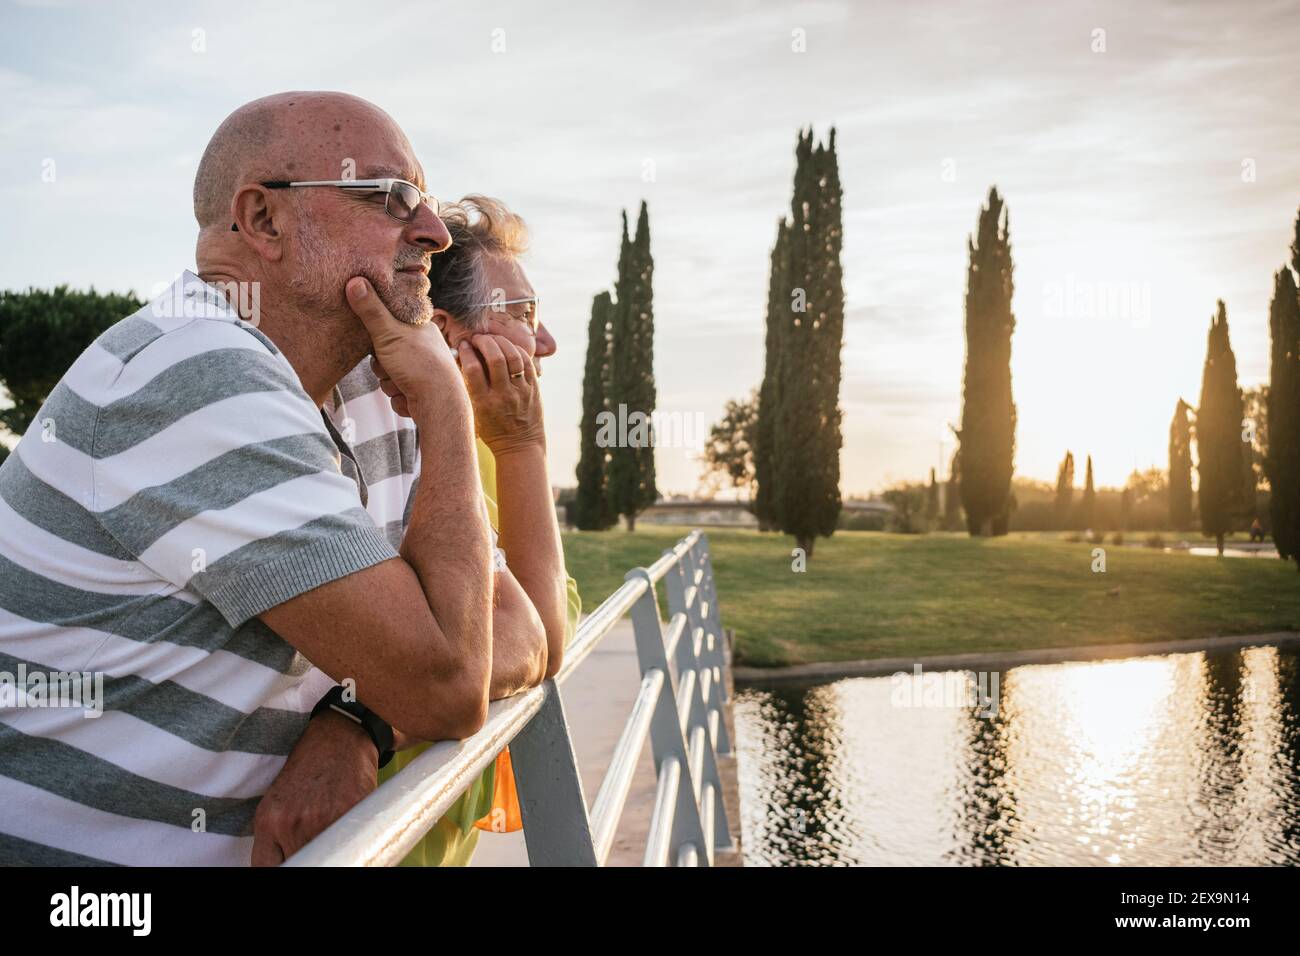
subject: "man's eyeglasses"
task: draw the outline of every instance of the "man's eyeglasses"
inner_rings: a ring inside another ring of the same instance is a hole
[[[370,193],[385,193],[385,211],[390,217],[402,222],[411,222],[415,217],[422,202],[426,202],[437,216],[440,208],[439,201],[410,182],[398,179],[385,178],[383,179],[318,181],[264,181],[259,184],[266,188],[273,189],[325,186]],[[232,224],[231,231],[238,231],[237,224]]]
[[[471,308],[489,308],[494,312],[527,324],[534,335],[537,333],[539,324],[538,315],[539,297],[533,296],[506,300],[500,300],[475,304]],[[521,314],[516,314],[505,309],[504,305],[527,304]]]

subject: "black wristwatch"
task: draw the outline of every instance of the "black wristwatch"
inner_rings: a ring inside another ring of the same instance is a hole
[[[312,719],[326,709],[337,712],[361,725],[369,735],[378,751],[378,768],[384,767],[393,757],[393,732],[391,726],[375,713],[356,700],[348,700],[344,698],[344,688],[337,684],[318,701],[311,714]]]

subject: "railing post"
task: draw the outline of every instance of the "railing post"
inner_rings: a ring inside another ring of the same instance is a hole
[[[666,772],[666,763],[675,765],[674,774],[680,773],[680,782],[675,787],[676,792],[668,859],[675,860],[677,850],[684,845],[711,846],[711,840],[706,841],[688,749],[678,715],[675,690],[677,681],[665,680],[656,702],[650,734],[657,779]],[[672,673],[668,665],[654,584],[645,568],[636,568],[626,574],[625,580],[643,579],[648,587],[630,610],[641,675],[659,667],[667,676]],[[683,634],[682,641],[689,640],[689,634]]]
[[[720,700],[725,702],[729,697],[725,681],[721,680],[721,672],[725,666],[725,652],[723,646],[724,636],[721,624],[718,596],[711,557],[711,551],[706,534],[702,534],[696,546],[700,548],[701,563],[705,573],[704,582],[709,611],[708,615],[715,640],[712,646],[714,661],[719,670]]]
[[[511,755],[530,866],[597,866],[597,861],[588,812],[559,689],[553,679],[544,683],[546,696],[540,710],[511,741]]]
[[[725,636],[722,629],[716,584],[711,556],[711,550],[707,536],[702,531],[695,544],[704,573],[702,584],[708,605],[709,635],[706,642],[707,658],[714,666],[714,678],[711,689],[714,693],[712,703],[717,716],[718,726],[716,754],[732,754],[732,749],[725,722],[724,705],[729,698],[726,679],[726,650],[724,646]],[[722,799],[723,790],[714,755],[710,755],[717,799],[717,811],[724,840],[715,845],[721,849],[732,849],[732,843],[725,808]]]
[[[697,681],[690,696],[683,732],[689,742],[693,740],[698,729],[703,739],[703,746],[697,765],[691,765],[692,779],[698,788],[695,792],[703,821],[712,823],[707,855],[711,866],[714,849],[730,850],[733,846],[725,807],[722,801],[723,789],[713,744],[712,723]],[[718,715],[719,728],[725,731],[721,712],[715,711]]]
[[[712,746],[719,753],[730,754],[732,750],[722,711],[725,698],[722,675],[723,663],[720,632],[715,634],[713,630],[713,603],[709,600],[710,587],[707,568],[697,552],[702,538],[698,538],[682,557],[680,564],[666,576],[668,601],[670,613],[686,613],[688,621],[688,633],[693,636],[696,628],[703,629],[703,638],[698,658],[692,666],[708,673],[707,687],[701,673],[700,690],[705,696],[704,702],[706,711],[718,713],[718,720],[708,724]],[[683,658],[678,656],[679,667]]]
[[[695,584],[695,572],[702,565],[696,556],[697,541],[665,576],[670,613],[686,615],[687,627],[677,646],[678,681],[689,685],[690,696],[685,714],[680,716],[688,743],[697,727],[703,729],[707,743],[693,777],[697,798],[713,805],[701,808],[702,817],[713,820],[713,832],[709,834],[707,858],[711,862],[714,848],[729,849],[733,846],[726,811],[722,801],[723,790],[715,754],[731,752],[719,690],[722,683],[722,657],[716,666],[709,651],[710,639],[720,649],[700,608],[707,592],[705,577]],[[702,635],[700,654],[695,651],[695,636],[697,629]],[[689,592],[693,586],[697,589],[692,597]]]

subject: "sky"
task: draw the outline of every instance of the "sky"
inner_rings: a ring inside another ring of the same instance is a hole
[[[1271,275],[1288,260],[1300,196],[1300,123],[1294,117],[1300,4],[1208,2],[1081,3],[961,2],[388,3],[380,7],[323,0],[311,4],[6,2],[0,9],[0,289],[67,285],[147,294],[194,264],[193,170],[214,128],[241,102],[284,89],[337,89],[368,98],[390,112],[412,140],[432,193],[450,199],[473,191],[500,197],[528,219],[534,239],[524,265],[542,298],[541,317],[561,344],[542,378],[553,484],[574,484],[586,329],[592,295],[613,285],[622,211],[648,202],[655,267],[655,372],[660,406],[676,433],[656,454],[660,491],[690,493],[699,487],[698,439],[732,399],[760,384],[769,257],[778,219],[789,207],[797,130],[836,131],[844,196],[843,494],[863,494],[943,468],[954,447],[948,424],[960,421],[967,241],[991,185],[1007,199],[1016,284],[1012,371],[1018,414],[1016,474],[1051,481],[1064,451],[1093,456],[1098,485],[1120,485],[1132,469],[1166,465],[1167,429],[1179,396],[1197,404],[1210,315],[1224,299],[1242,387],[1266,381]]]

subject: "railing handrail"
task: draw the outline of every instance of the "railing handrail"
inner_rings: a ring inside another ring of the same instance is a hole
[[[491,705],[483,728],[469,739],[434,743],[285,862],[287,866],[397,865],[505,747],[523,739],[536,726],[538,742],[512,752],[531,862],[602,863],[608,853],[645,737],[653,739],[662,799],[666,776],[671,778],[672,806],[661,808],[657,799],[650,851],[666,859],[671,844],[677,860],[712,861],[713,846],[730,846],[714,752],[729,749],[719,709],[721,699],[722,639],[707,543],[702,531],[694,530],[647,568],[634,569],[614,592],[583,620],[554,679]],[[590,816],[582,796],[558,689],[620,621],[631,611],[642,673],[641,688]],[[529,840],[529,819],[558,813],[573,822],[574,856],[561,841],[564,828],[548,825],[548,837]],[[668,649],[658,610],[656,584],[669,576],[670,633],[680,635]],[[695,816],[695,841],[671,838],[682,830],[682,799],[691,800],[684,817]],[[540,725],[558,721],[563,733],[558,744]],[[679,703],[679,681],[687,670],[698,670],[690,675],[690,689]],[[697,651],[693,635],[702,629],[708,646]],[[674,731],[663,716],[665,702],[671,709]],[[694,844],[704,838],[707,853]],[[697,795],[709,803],[701,809]]]

